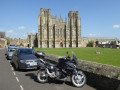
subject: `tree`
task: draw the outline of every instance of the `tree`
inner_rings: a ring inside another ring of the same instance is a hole
[[[23,43],[20,43],[20,45],[23,45]]]
[[[10,44],[10,40],[8,38],[7,40],[7,45],[9,45]]]
[[[89,47],[93,47],[94,45],[94,41],[92,40],[93,41],[89,41],[87,45]]]

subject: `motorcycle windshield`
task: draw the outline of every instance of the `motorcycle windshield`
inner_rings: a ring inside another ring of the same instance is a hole
[[[73,58],[73,59],[77,65],[78,61],[77,58],[73,51],[72,50]]]

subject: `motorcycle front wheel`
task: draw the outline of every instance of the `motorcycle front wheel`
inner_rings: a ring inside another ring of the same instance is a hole
[[[77,75],[73,74],[71,77],[71,80],[74,86],[79,87],[83,87],[84,86],[86,82],[86,78],[85,74],[81,71],[80,72],[79,70]]]
[[[46,74],[45,70],[39,70],[38,75],[37,73],[37,78],[38,82],[42,83],[46,83],[48,81],[47,72]]]

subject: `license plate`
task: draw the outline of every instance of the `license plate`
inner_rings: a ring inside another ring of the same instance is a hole
[[[36,66],[37,64],[37,62],[33,62],[28,64],[31,66]]]

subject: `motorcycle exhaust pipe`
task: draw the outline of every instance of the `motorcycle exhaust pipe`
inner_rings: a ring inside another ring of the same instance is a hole
[[[46,70],[48,74],[51,78],[55,78],[56,77],[55,72],[50,73],[48,69],[46,69]]]

